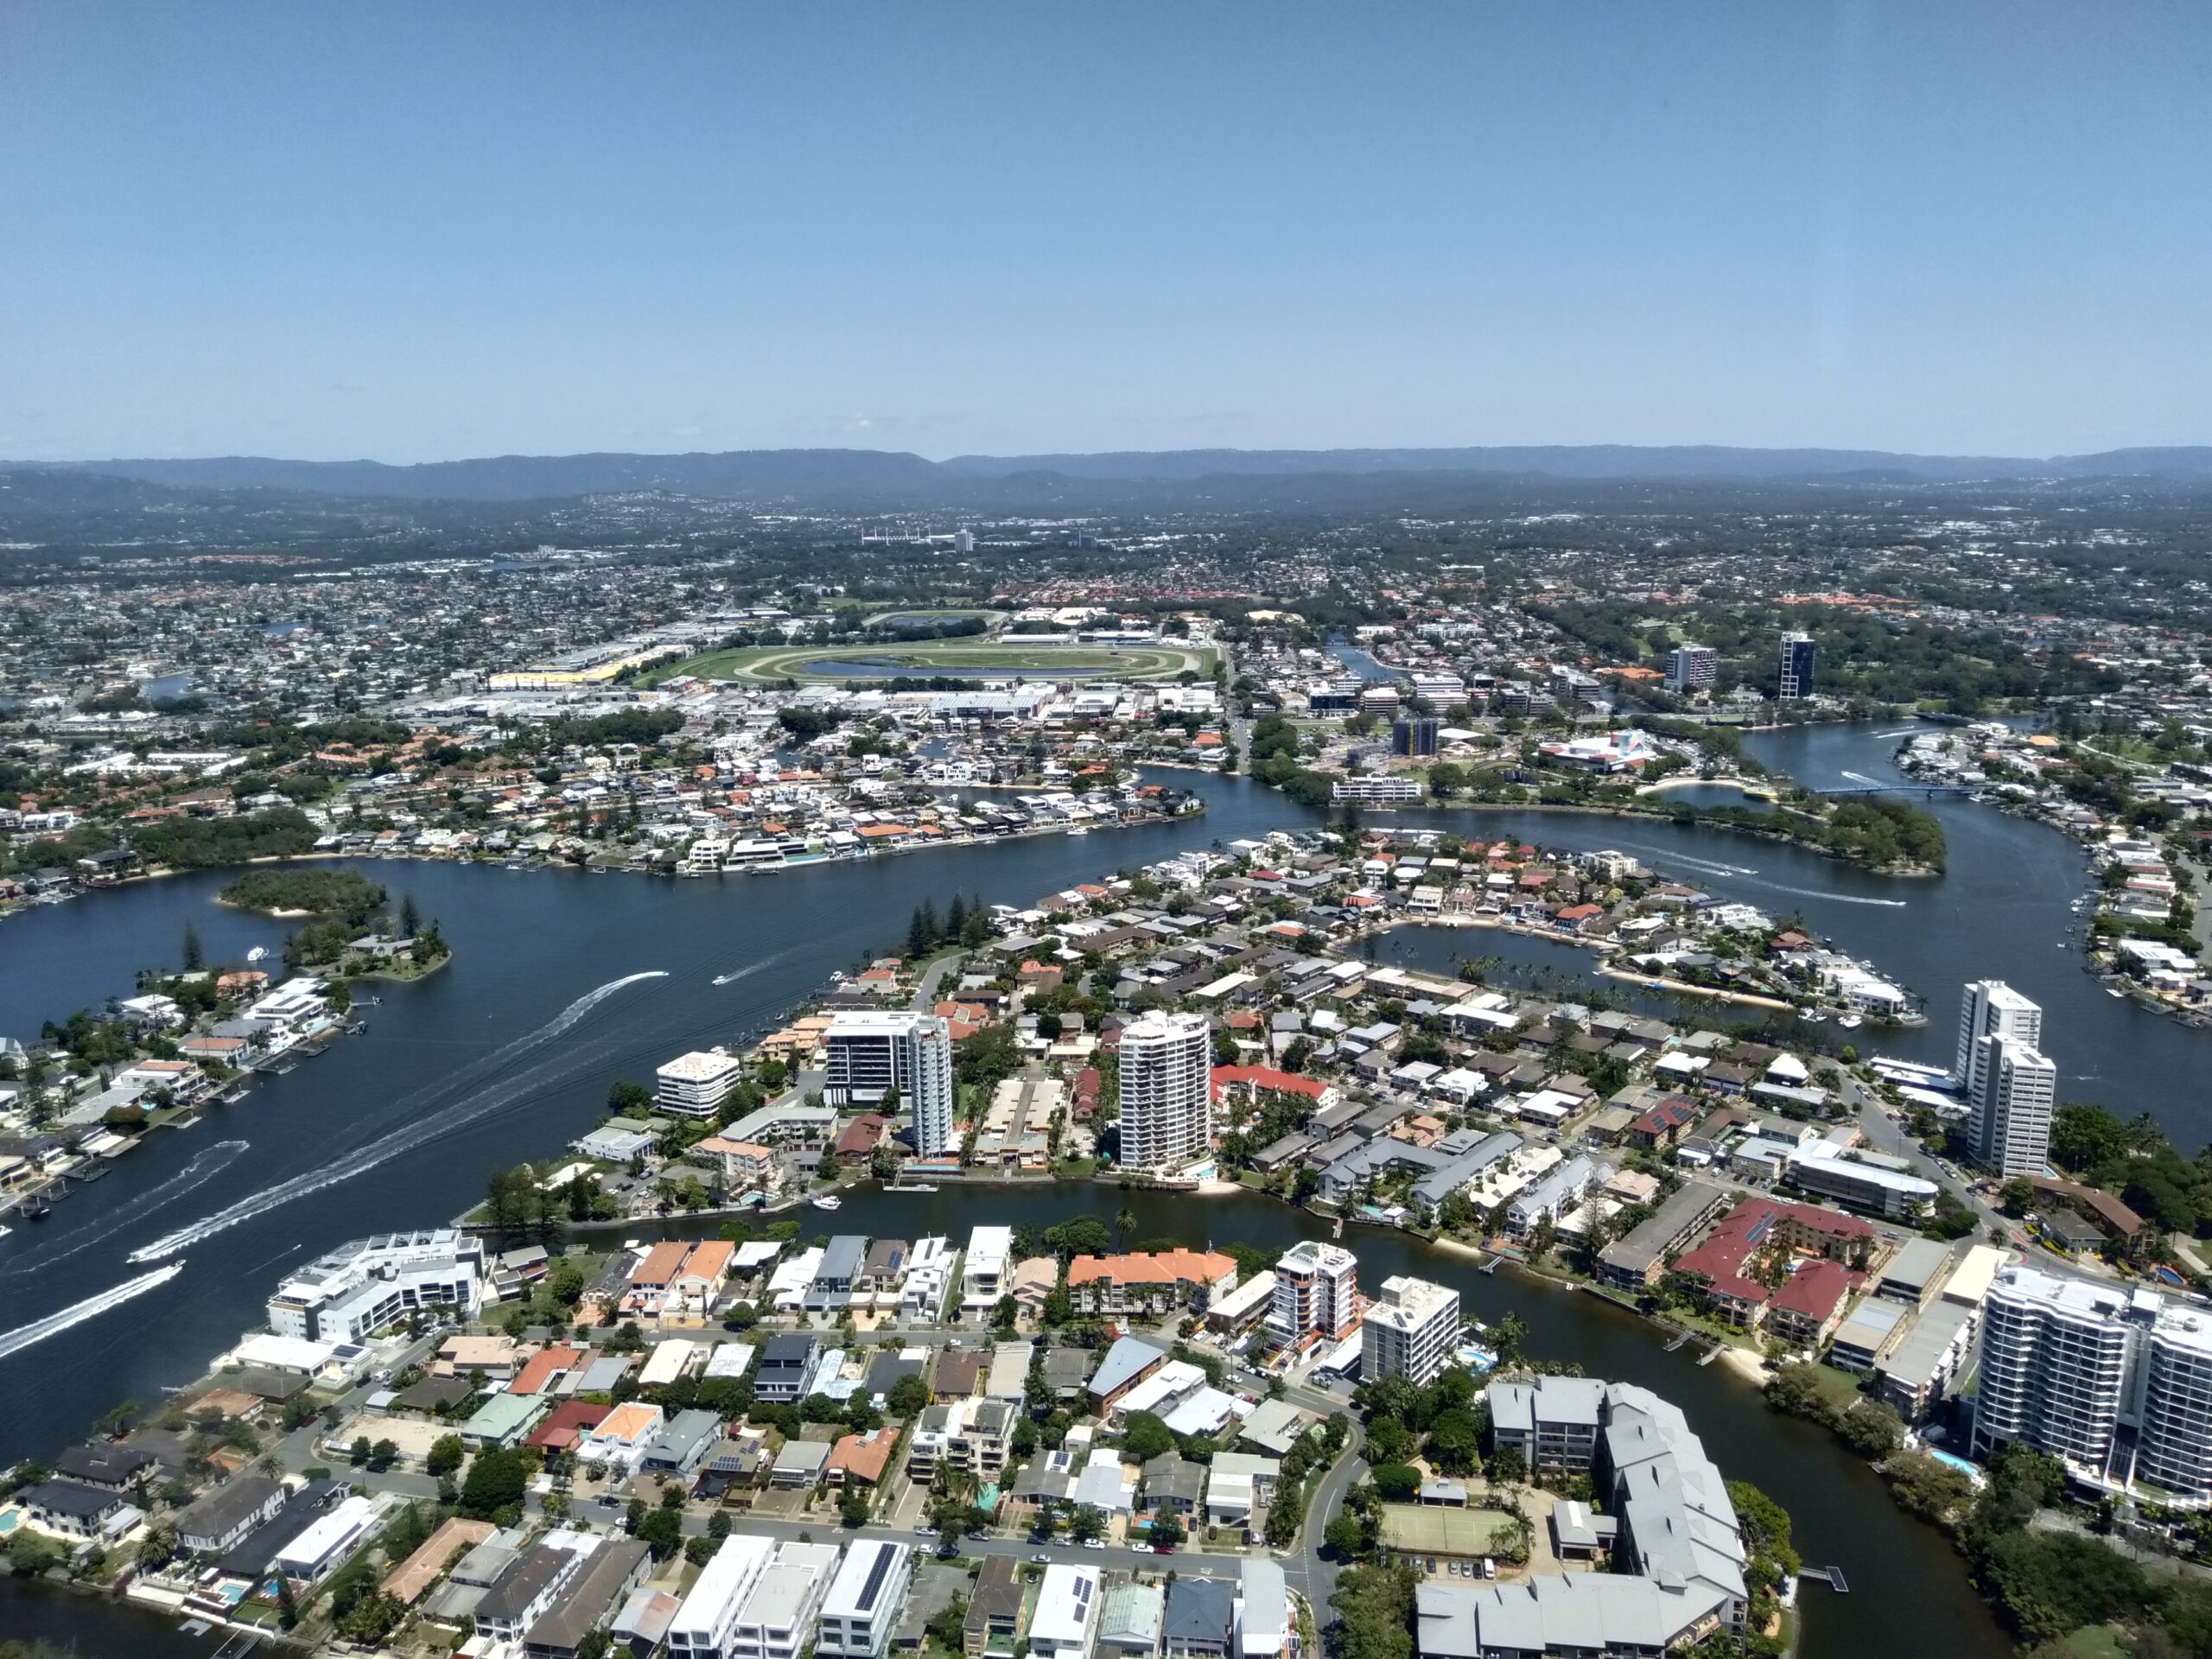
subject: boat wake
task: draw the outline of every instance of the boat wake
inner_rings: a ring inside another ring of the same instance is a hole
[[[195,1155],[181,1170],[104,1219],[91,1231],[70,1237],[56,1250],[10,1264],[3,1271],[6,1277],[34,1273],[78,1255],[108,1238],[133,1223],[206,1183],[247,1150],[251,1143],[244,1140],[219,1141]]]
[[[183,1271],[185,1264],[180,1262],[138,1275],[37,1321],[0,1334],[0,1360],[100,1315],[171,1281]]]
[[[1673,853],[1654,852],[1650,855],[1656,868],[1682,866],[1701,874],[1724,877],[1783,893],[1838,903],[1885,908],[1907,908],[1907,900],[1847,894],[1821,889],[1809,889],[1777,881],[1751,868],[1736,866]]]
[[[136,1263],[162,1259],[203,1239],[266,1214],[299,1198],[353,1179],[414,1149],[455,1132],[523,1099],[575,1062],[565,1057],[510,1077],[381,1137],[324,1166],[276,1185],[131,1251],[126,1259]],[[558,1038],[617,991],[642,982],[667,976],[665,970],[649,970],[613,981],[579,998],[545,1026],[500,1052],[510,1057]]]
[[[1859,772],[1846,770],[1840,774],[1846,779],[1864,786],[1879,788],[1886,786],[1878,779]]]
[[[720,987],[747,978],[771,966],[789,953],[785,950],[741,969],[715,976],[711,982],[714,986]]]

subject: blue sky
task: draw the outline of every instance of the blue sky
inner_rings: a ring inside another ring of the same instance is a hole
[[[408,461],[499,453],[849,445],[951,453],[1148,448],[1580,442],[1808,444],[2032,454],[2212,439],[2212,9],[2192,5],[1900,3],[969,4],[874,5],[10,5],[0,10],[0,456],[247,454]]]

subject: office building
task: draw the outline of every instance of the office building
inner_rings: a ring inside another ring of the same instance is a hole
[[[742,1060],[723,1050],[689,1052],[657,1068],[656,1108],[665,1114],[697,1120],[710,1119],[716,1115],[725,1096],[741,1077]]]
[[[1121,1045],[1120,1160],[1125,1167],[1161,1173],[1173,1173],[1206,1157],[1211,1148],[1211,1033],[1203,1015],[1154,1012],[1143,1014],[1122,1029]]]
[[[972,553],[975,546],[975,536],[972,530],[963,526],[955,531],[953,538],[953,547],[956,553],[963,556]]]
[[[912,1109],[917,1155],[932,1157],[953,1148],[954,1089],[950,1030],[943,1018],[918,1014],[844,1012],[834,1015],[824,1036],[827,1057],[823,1100],[830,1105],[877,1106],[887,1092],[896,1090],[900,1104]]]
[[[485,1268],[482,1243],[455,1229],[442,1228],[374,1236],[340,1246],[286,1280],[265,1306],[271,1331],[279,1336],[320,1342],[353,1344],[423,1308],[433,1306],[452,1310],[464,1319],[475,1313],[480,1300]]]
[[[1420,758],[1433,757],[1438,751],[1440,722],[1433,717],[1402,715],[1393,721],[1392,731],[1393,753],[1401,756]]]
[[[1298,1349],[1318,1337],[1338,1341],[1348,1337],[1358,1323],[1357,1257],[1339,1245],[1304,1240],[1285,1253],[1276,1267],[1268,1324],[1270,1335],[1287,1348]]]
[[[1778,697],[1786,700],[1809,696],[1815,690],[1815,646],[1810,635],[1802,632],[1791,632],[1782,634],[1779,651]]]
[[[1669,652],[1665,672],[1666,690],[1681,696],[1711,690],[1717,678],[1718,652],[1712,647],[1684,645]]]
[[[1425,1385],[1445,1368],[1458,1342],[1461,1325],[1459,1296],[1456,1291],[1410,1276],[1398,1275],[1383,1281],[1382,1300],[1367,1309],[1363,1324],[1362,1377],[1370,1382],[1387,1376],[1404,1376]]]
[[[2000,1270],[1983,1302],[1972,1445],[1978,1458],[2014,1440],[2062,1459],[2074,1478],[2098,1491],[2140,1491],[2181,1507],[2212,1507],[2212,1314],[2145,1290],[2057,1277],[2023,1266]]]
[[[1976,1070],[1982,1080],[1980,1090],[1970,1104],[1969,1138],[1975,1161],[2000,1176],[2043,1174],[2056,1103],[2056,1066],[2037,1049],[1998,1035],[1981,1039]]]

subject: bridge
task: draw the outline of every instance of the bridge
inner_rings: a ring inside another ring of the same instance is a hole
[[[1966,797],[1976,792],[1973,786],[1913,784],[1859,785],[1822,789],[1815,791],[1824,798],[1863,797],[1883,795],[1916,795],[1929,798],[1940,797]]]

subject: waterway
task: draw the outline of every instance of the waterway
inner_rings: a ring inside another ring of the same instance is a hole
[[[1208,798],[1205,817],[1071,839],[1047,837],[761,875],[692,881],[405,861],[359,867],[438,920],[457,957],[419,984],[382,987],[368,1029],[182,1135],[158,1134],[100,1181],[0,1242],[0,1335],[86,1306],[145,1269],[125,1256],[167,1233],[242,1204],[251,1213],[184,1246],[175,1281],[0,1359],[0,1462],[56,1450],[119,1401],[156,1402],[252,1325],[281,1274],[351,1236],[447,1220],[479,1198],[487,1168],[550,1154],[594,1122],[613,1080],[639,1077],[681,1050],[758,1035],[838,969],[896,942],[914,905],[961,893],[1013,902],[1194,846],[1317,823],[1319,816],[1243,779],[1174,772],[1159,777]],[[2056,832],[1960,799],[1932,802],[1950,841],[1948,873],[1919,880],[1872,875],[1806,851],[1711,829],[1570,813],[1465,809],[1404,816],[1404,822],[1570,849],[1620,848],[1668,874],[1804,921],[1929,998],[1929,1028],[1861,1039],[1883,1051],[1948,1064],[1962,983],[2001,976],[2045,1007],[2045,1038],[2069,1097],[2101,1099],[2124,1115],[2147,1109],[2192,1150],[2212,1128],[2200,1077],[2209,1038],[2104,995],[2069,949],[2082,854]],[[1860,1593],[1808,1610],[1808,1653],[1866,1653],[1886,1642],[1934,1636],[1951,1652],[1996,1652],[1997,1640],[1940,1541],[1897,1516],[1869,1477],[1718,1373],[1660,1360],[1632,1319],[1500,1277],[1470,1288],[1470,1307],[1488,1317],[1520,1297],[1543,1351],[1678,1391],[1726,1469],[1770,1488],[1822,1541],[1806,1559],[1841,1563]],[[215,905],[225,875],[212,873],[122,887],[0,920],[0,1032],[30,1037],[43,1020],[129,991],[137,968],[175,965],[188,921],[218,960],[280,941],[281,925]],[[1805,728],[1746,737],[1760,760],[1820,787],[1854,772],[1887,779],[1897,739],[1874,728]],[[1166,1198],[1147,1232],[1194,1234],[1227,1213]],[[1255,1201],[1247,1237],[1301,1224],[1293,1214]],[[1014,1198],[972,1198],[974,1219],[1022,1220]],[[79,1643],[94,1653],[140,1650],[87,1625]],[[187,1168],[222,1139],[247,1141],[245,1151]],[[1382,1263],[1407,1241],[1362,1237]],[[1491,934],[1470,933],[1467,954],[1498,954]],[[593,991],[645,972],[666,976],[632,982],[579,1008]]]

